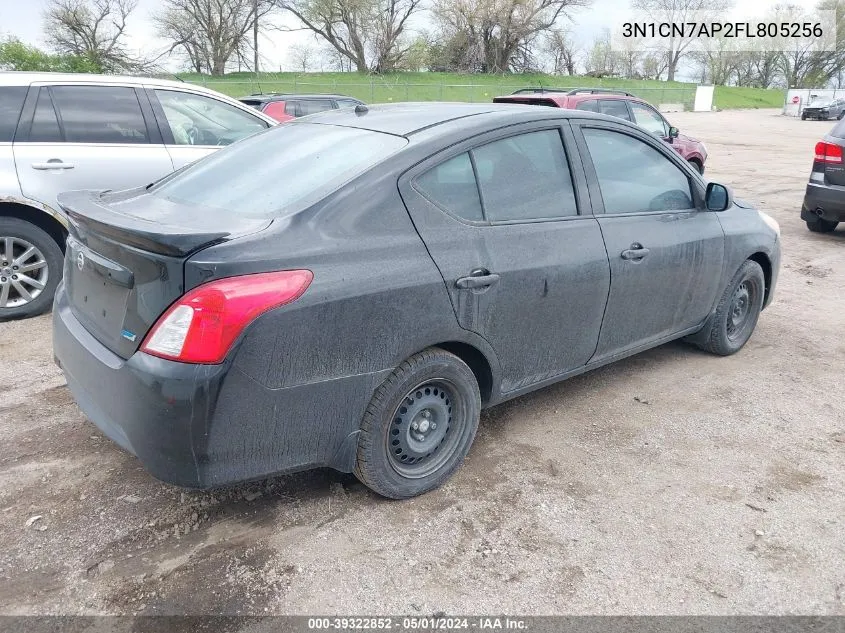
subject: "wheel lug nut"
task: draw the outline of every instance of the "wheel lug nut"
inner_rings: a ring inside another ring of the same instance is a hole
[[[426,410],[425,409],[422,413],[423,417],[424,417],[427,419],[431,417],[431,415],[430,411]]]
[[[17,279],[17,275],[12,275],[12,279],[15,280]]]
[[[417,422],[413,422],[411,426],[413,428],[411,429],[417,430],[419,425],[418,424]]]
[[[437,424],[436,423],[432,423],[431,425],[431,429],[434,430],[437,428]]]
[[[16,265],[12,267],[13,270],[17,270],[20,268]]]

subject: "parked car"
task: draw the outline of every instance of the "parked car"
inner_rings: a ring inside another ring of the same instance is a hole
[[[704,143],[696,139],[679,133],[678,128],[671,126],[659,111],[647,102],[628,92],[590,88],[573,89],[523,88],[510,95],[493,98],[495,103],[508,103],[550,106],[595,112],[617,117],[634,123],[649,132],[661,138],[670,145],[703,175],[707,158],[707,149]]]
[[[818,98],[802,109],[801,116],[801,120],[812,119],[819,120],[842,119],[845,114],[845,99]]]
[[[801,217],[806,223],[809,230],[818,233],[827,233],[835,230],[839,222],[845,221],[845,164],[842,157],[845,152],[845,120],[841,120],[815,147],[815,155],[801,211]]]
[[[149,187],[120,192],[62,193],[61,204],[71,218],[65,277],[56,295],[53,318],[55,356],[81,409],[112,439],[139,458],[155,477],[183,486],[209,487],[319,466],[355,472],[362,482],[384,496],[405,499],[445,483],[462,461],[475,437],[481,409],[683,336],[715,354],[734,354],[749,340],[761,310],[772,300],[780,262],[779,230],[773,219],[735,200],[722,184],[706,184],[688,163],[656,137],[627,122],[573,110],[470,104],[400,104],[325,112],[260,133]]]
[[[292,94],[268,93],[266,94],[256,94],[240,98],[241,102],[262,112],[279,122],[283,122],[311,114],[328,110],[363,105],[361,101],[354,98],[342,95],[320,94]]]
[[[49,310],[56,287],[62,275],[62,256],[68,224],[56,201],[59,191],[94,188],[123,189],[149,183],[228,144],[275,124],[274,120],[216,92],[179,82],[112,76],[8,72],[0,73],[0,272],[0,319],[31,316]]]

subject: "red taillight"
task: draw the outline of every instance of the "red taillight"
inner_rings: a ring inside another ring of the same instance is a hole
[[[843,149],[840,145],[819,141],[815,147],[815,161],[826,163],[839,164],[843,164]]]
[[[214,364],[222,362],[239,335],[252,321],[265,312],[294,301],[302,295],[311,283],[314,275],[308,269],[252,274],[215,280],[194,288],[174,304],[158,319],[140,347],[143,352],[166,359],[189,363],[205,363]]]

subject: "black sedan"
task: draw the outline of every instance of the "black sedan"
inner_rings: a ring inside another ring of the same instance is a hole
[[[683,336],[716,355],[736,353],[750,338],[762,309],[771,301],[779,270],[779,230],[771,218],[733,199],[726,187],[704,181],[679,155],[659,139],[629,123],[599,114],[511,105],[399,104],[328,112],[262,132],[147,187],[118,193],[72,192],[60,197],[71,224],[63,282],[56,295],[53,315],[55,356],[82,411],[112,439],[138,457],[157,478],[188,487],[210,487],[320,466],[354,473],[368,486],[386,497],[405,498],[439,487],[457,469],[473,442],[482,409]]]
[[[803,109],[801,115],[802,120],[812,119],[821,120],[842,119],[845,114],[845,100],[841,99],[828,99],[822,98],[814,101]]]

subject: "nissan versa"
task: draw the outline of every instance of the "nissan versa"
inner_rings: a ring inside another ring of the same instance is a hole
[[[771,218],[734,200],[725,186],[706,182],[669,145],[633,124],[599,114],[511,105],[399,104],[325,112],[257,134],[144,188],[120,192],[66,192],[59,201],[71,220],[64,275],[54,306],[54,349],[73,395],[86,415],[162,480],[187,487],[210,487],[319,466],[354,472],[368,487],[387,497],[406,499],[446,482],[465,457],[476,434],[481,409],[682,336],[715,354],[728,355],[743,347],[772,296],[779,269],[779,230]]]

